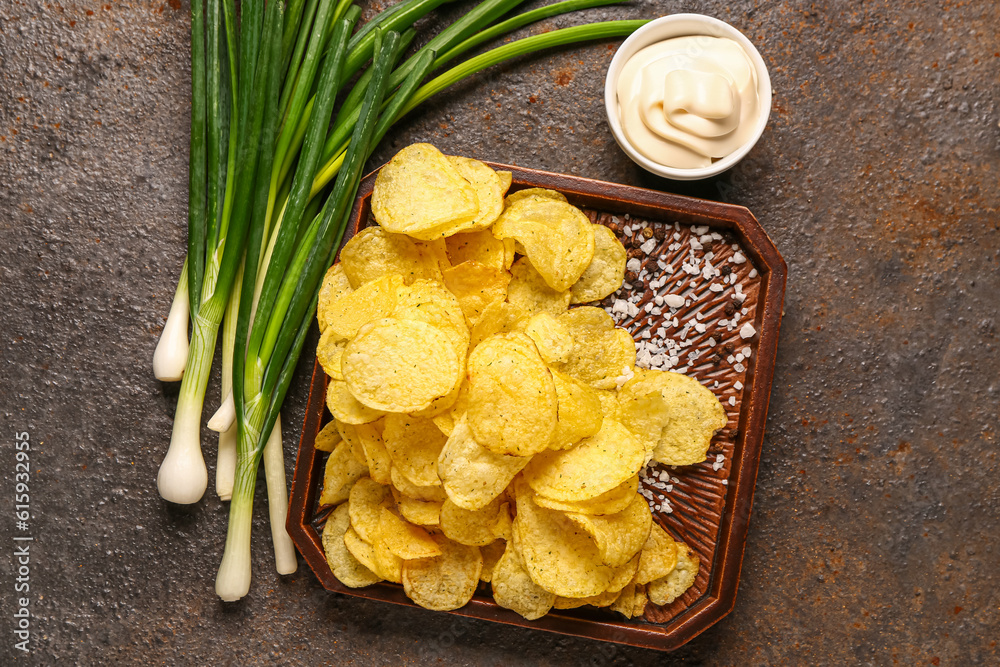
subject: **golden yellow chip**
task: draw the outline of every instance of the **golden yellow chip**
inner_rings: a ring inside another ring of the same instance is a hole
[[[437,472],[437,460],[447,438],[431,420],[405,414],[391,413],[386,416],[383,438],[394,468],[416,485],[421,486],[441,485]]]
[[[314,441],[314,448],[319,451],[332,452],[337,445],[342,442],[342,438],[338,432],[336,423],[332,421],[326,424],[317,434]]]
[[[397,292],[403,284],[403,278],[397,274],[384,276],[364,284],[358,289],[342,296],[329,305],[327,312],[328,330],[323,334],[343,340],[348,340],[357,335],[359,329],[367,323],[388,316],[396,306]]]
[[[678,561],[678,546],[674,539],[658,524],[654,523],[647,539],[641,551],[639,564],[635,576],[636,584],[646,584],[666,576],[673,570]]]
[[[496,537],[508,541],[512,540],[512,527],[511,506],[512,502],[501,502],[500,509],[496,521],[493,527],[493,531]]]
[[[617,379],[627,370],[634,369],[636,354],[635,343],[627,331],[615,327],[613,320],[603,309],[589,306],[581,306],[561,314],[559,318],[574,339],[574,347],[568,362],[555,366],[567,374],[598,389],[616,389]]]
[[[619,592],[610,592],[606,591],[595,595],[582,598],[573,598],[557,597],[552,608],[559,609],[571,609],[586,605],[590,605],[596,607],[606,607],[612,604],[618,596]]]
[[[452,434],[454,427],[458,420],[464,416],[467,411],[468,399],[468,384],[464,377],[456,397],[454,403],[438,414],[431,418],[434,424],[448,437]]]
[[[571,512],[583,514],[600,515],[614,514],[623,510],[632,502],[632,498],[636,495],[638,483],[638,475],[634,475],[621,484],[608,491],[593,498],[581,501],[561,501],[548,498],[544,496],[536,496],[535,500],[540,506],[565,512]]]
[[[354,457],[349,444],[341,440],[328,457],[325,468],[322,492],[319,499],[320,505],[336,505],[348,499],[352,487],[357,480],[368,474],[367,466],[358,462]]]
[[[454,340],[455,345],[467,346],[469,333],[462,307],[457,298],[442,283],[425,280],[418,280],[411,285],[404,287],[398,291],[396,306],[390,315],[397,319],[418,321],[430,324],[457,336]]]
[[[406,235],[391,233],[378,226],[370,226],[357,233],[341,250],[340,257],[344,273],[354,289],[383,276],[397,274],[401,276],[405,284],[410,284],[419,279],[440,280],[440,273],[437,260],[431,248],[412,239]]]
[[[520,556],[512,544],[508,543],[492,574],[492,588],[494,601],[500,606],[514,611],[530,621],[544,616],[553,606],[556,596],[535,583],[529,575]]]
[[[512,173],[509,171],[502,170],[495,172],[500,180],[503,193],[506,194],[512,184]]]
[[[568,290],[555,290],[550,287],[527,259],[522,257],[513,264],[510,270],[512,275],[511,281],[508,285],[508,301],[530,315],[540,312],[546,312],[554,316],[558,316],[566,311],[572,297]]]
[[[382,507],[379,523],[379,541],[383,544],[394,554],[402,559],[425,558],[440,555],[440,549],[430,536],[427,531],[401,518],[386,507]]]
[[[335,577],[346,586],[353,588],[363,587],[376,583],[381,580],[377,575],[353,556],[346,546],[344,538],[345,534],[350,527],[349,511],[347,506],[342,504],[333,511],[327,519],[322,535],[322,542],[327,561]]]
[[[334,418],[334,423],[338,432],[343,440],[348,444],[355,460],[367,467],[367,458],[365,455],[361,440],[354,425],[344,423]]]
[[[564,597],[579,598],[597,595],[605,590],[613,577],[614,569],[603,564],[598,548],[590,536],[561,513],[540,507],[534,502],[531,491],[520,484],[516,492],[517,514],[513,523],[513,543],[523,558],[526,570],[535,583],[551,593]]]
[[[482,230],[478,231],[465,232],[451,236],[446,239],[447,256],[452,266],[456,266],[464,262],[473,261],[499,270],[509,268],[509,264],[505,264],[507,255],[505,244],[502,240],[495,238],[489,230]]]
[[[342,367],[345,380],[350,391],[360,402],[374,409],[389,412],[412,412],[426,408],[437,398],[448,394],[461,379],[462,365],[452,341],[442,329],[419,321],[385,318],[366,325],[360,329],[357,336],[349,342],[343,356]]]
[[[618,568],[626,564],[638,554],[649,536],[652,523],[651,511],[644,497],[636,493],[631,503],[620,513],[600,516],[575,513],[565,515],[591,535],[597,545],[604,563],[613,568]]]
[[[530,458],[497,455],[476,442],[464,416],[456,424],[453,431],[441,453],[438,464],[438,472],[448,496],[459,507],[471,510],[479,509],[487,505],[504,491],[513,478],[526,466]]]
[[[565,195],[557,191],[549,189],[536,187],[523,189],[508,195],[505,200],[505,206],[509,206],[520,200],[529,198],[540,199],[555,200],[565,202],[567,201]]]
[[[610,607],[613,610],[623,614],[628,618],[634,618],[642,616],[644,612],[647,600],[644,586],[630,583],[622,589],[618,597]]]
[[[414,484],[394,467],[390,470],[390,485],[404,495],[414,499],[423,501],[442,502],[448,497],[441,485],[419,486]]]
[[[468,365],[469,396],[467,419],[477,443],[497,454],[516,456],[529,456],[547,448],[554,431],[557,413],[555,388],[549,371],[538,355],[531,340],[523,334],[514,333],[497,335],[480,343],[469,356]]]
[[[324,277],[318,296],[317,309],[317,318],[320,331],[324,332],[328,325],[329,319],[329,310],[332,304],[342,296],[351,292],[352,288],[349,280],[343,270],[342,264],[338,262],[328,270]]]
[[[632,583],[640,562],[641,554],[636,554],[632,559],[615,569],[613,577],[605,592],[617,592],[622,590],[627,584]]]
[[[557,397],[557,423],[549,448],[554,450],[567,449],[583,439],[594,435],[599,432],[604,418],[599,397],[596,390],[554,369],[551,373]]]
[[[724,409],[713,393],[693,378],[674,372],[636,369],[635,376],[624,385],[619,394],[620,411],[623,423],[652,449],[654,459],[668,465],[688,465],[704,461],[714,433],[726,425],[727,417]]]
[[[594,224],[595,249],[593,258],[581,276],[571,288],[572,303],[582,303],[601,300],[618,290],[622,286],[627,261],[626,250],[613,232],[603,225]]]
[[[346,345],[343,338],[336,334],[332,329],[328,329],[321,337],[317,349],[317,360],[323,368],[327,375],[335,380],[343,380],[341,366],[341,362],[343,351]]]
[[[373,573],[379,580],[386,579],[385,574],[392,576],[395,574],[390,567],[388,572],[382,572],[373,545],[362,539],[353,527],[348,526],[343,537],[343,541],[346,549],[362,566]]]
[[[448,156],[448,160],[461,176],[475,188],[479,205],[479,211],[471,226],[471,229],[487,229],[497,218],[503,209],[506,189],[497,173],[480,161],[466,157]]]
[[[494,569],[505,551],[507,543],[502,539],[498,539],[493,542],[480,548],[481,554],[483,558],[483,566],[480,576],[480,580],[487,583],[491,582]]]
[[[478,548],[459,544],[448,539],[442,535],[431,535],[441,550],[441,555],[435,557],[403,561],[402,580],[404,591],[413,602],[427,609],[443,611],[456,609],[465,605],[472,597],[479,582],[483,560]]]
[[[351,525],[358,534],[360,538],[370,543],[377,539],[382,508],[390,506],[394,503],[389,487],[378,484],[366,476],[356,481],[349,494],[349,506]]]
[[[605,419],[599,432],[568,450],[543,452],[533,457],[524,472],[525,479],[536,493],[559,501],[581,501],[593,498],[614,488],[638,473],[644,463],[644,449],[638,439],[619,423],[610,419]]]
[[[511,202],[494,224],[492,230],[495,236],[502,239],[513,238],[524,248],[524,253],[538,272],[552,289],[559,292],[566,291],[579,279],[593,259],[595,246],[593,225],[579,209],[565,202],[553,199],[526,197]]]
[[[478,321],[486,307],[494,302],[502,302],[506,297],[510,274],[504,269],[487,266],[474,261],[467,261],[443,271],[443,280],[446,287],[455,295],[470,326]]]
[[[384,412],[370,408],[357,401],[350,392],[345,381],[341,380],[331,379],[327,388],[326,403],[332,415],[341,422],[354,425],[366,424],[376,420],[383,416]]]
[[[390,484],[390,475],[391,461],[383,439],[384,421],[380,420],[372,423],[355,425],[355,431],[362,448],[371,479],[379,484],[386,485]]]
[[[401,150],[379,171],[371,199],[372,213],[381,226],[390,232],[404,234],[423,240],[442,238],[471,227],[479,213],[478,196],[474,187],[462,177],[444,155],[433,146],[424,143],[411,145]]]
[[[385,542],[378,538],[375,542],[371,543],[372,550],[374,554],[374,561],[375,567],[374,572],[384,579],[396,583],[401,583],[401,568],[404,561],[390,550]]]
[[[415,525],[430,526],[435,526],[439,524],[440,511],[443,504],[443,501],[428,501],[412,498],[401,493],[393,487],[399,513],[404,518]]]
[[[548,312],[539,312],[530,318],[526,324],[524,332],[532,339],[542,360],[547,364],[567,362],[573,347],[573,340],[565,326]]]
[[[601,411],[605,418],[611,418],[621,422],[620,407],[618,401],[618,392],[613,389],[608,390],[596,390],[601,404]]]
[[[450,500],[446,500],[442,507],[440,517],[440,528],[446,537],[458,543],[473,546],[485,546],[493,542],[500,536],[496,534],[496,527],[500,517],[501,504],[500,499],[496,498],[484,507],[476,510],[468,510],[460,507]]]
[[[472,328],[470,333],[469,350],[473,350],[484,340],[497,334],[518,331],[526,321],[528,313],[519,306],[506,302],[493,302],[484,309],[478,321]]]
[[[697,555],[685,544],[679,543],[677,554],[677,563],[674,569],[667,575],[649,583],[647,589],[649,601],[658,606],[669,604],[678,598],[695,582],[700,566],[700,561]]]

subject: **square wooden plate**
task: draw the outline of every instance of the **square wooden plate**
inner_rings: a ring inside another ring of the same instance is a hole
[[[705,463],[674,468],[657,464],[643,471],[641,488],[649,501],[656,521],[676,538],[689,544],[701,559],[701,569],[693,586],[675,602],[662,608],[649,604],[644,617],[629,620],[607,609],[583,608],[553,612],[533,622],[495,604],[485,583],[467,605],[451,613],[525,627],[662,650],[674,650],[724,617],[734,607],[762,443],[776,353],[787,267],[760,224],[746,208],[616,184],[498,164],[490,165],[513,173],[512,190],[539,186],[561,191],[596,222],[611,226],[641,266],[621,290],[600,303],[636,339],[639,350],[638,364],[680,371],[698,379],[715,393],[727,411],[729,422],[715,437]],[[326,590],[412,606],[399,584],[382,583],[360,589],[347,588],[337,581],[326,562],[319,533],[330,509],[316,505],[327,454],[314,450],[314,438],[329,417],[325,407],[326,374],[315,364],[293,481],[287,528],[295,544]],[[376,171],[362,181],[344,242],[368,223]],[[686,297],[684,305],[672,309],[662,298],[668,294]]]

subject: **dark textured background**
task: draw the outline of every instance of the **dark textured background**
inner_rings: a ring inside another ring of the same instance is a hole
[[[447,152],[746,204],[762,222],[789,264],[788,290],[769,419],[739,596],[732,615],[671,656],[326,594],[307,569],[282,580],[275,575],[264,523],[255,525],[254,584],[245,602],[223,606],[212,591],[226,525],[225,509],[212,494],[193,508],[168,508],[155,492],[155,474],[168,441],[176,389],[153,380],[149,364],[184,254],[189,93],[187,4],[179,2],[64,3],[4,0],[0,4],[0,342],[0,544],[12,545],[14,433],[28,431],[32,442],[32,642],[29,660],[42,664],[336,664],[341,665],[998,664],[1000,629],[1000,497],[997,459],[1000,370],[997,335],[1000,294],[1000,38],[1000,7],[993,1],[642,2],[550,20],[548,28],[591,20],[696,11],[720,17],[746,32],[769,64],[775,95],[769,128],[749,157],[719,180],[691,185],[653,179],[618,150],[603,120],[603,77],[616,44],[604,43],[552,52],[491,70],[413,112],[385,141],[370,167],[412,141],[429,140]],[[0,558],[0,664],[12,664],[13,562],[6,545]],[[284,416],[288,441],[297,441],[307,376],[294,384]]]

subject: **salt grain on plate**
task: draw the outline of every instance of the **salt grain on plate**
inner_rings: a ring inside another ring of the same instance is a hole
[[[756,329],[749,323],[747,323],[742,326],[740,330],[740,334],[741,338],[746,339],[752,338],[756,333]]]
[[[729,397],[728,401],[730,406],[735,406],[736,402],[735,397]]]
[[[744,386],[742,382],[738,381],[737,381],[733,384],[735,390],[740,391]]]
[[[699,322],[694,325],[695,326],[695,330],[699,333],[703,333],[706,331],[706,327],[704,323]]]
[[[665,303],[671,308],[679,308],[684,306],[685,300],[683,296],[671,294],[667,294],[664,298]],[[677,322],[675,318],[674,326],[677,326]]]
[[[716,283],[713,283],[709,285],[709,290],[718,293],[719,293],[725,290],[723,286]]]
[[[758,274],[757,270],[752,268],[748,275],[750,279],[756,278]]]
[[[748,345],[742,349],[742,353],[745,358],[750,358],[751,354],[751,349]]]
[[[733,367],[736,372],[742,372],[747,369],[745,367],[742,363],[735,363]]]
[[[651,238],[641,245],[640,248],[644,254],[651,254],[656,247],[657,243],[656,238]]]

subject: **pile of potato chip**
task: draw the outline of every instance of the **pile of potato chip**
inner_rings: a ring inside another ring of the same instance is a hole
[[[323,530],[323,543],[332,572],[347,587],[361,587],[383,580],[400,583],[413,602],[430,609],[451,610],[468,603],[481,581],[491,583],[495,602],[529,619],[585,604],[612,608],[630,618],[642,614],[647,600],[659,605],[671,602],[693,583],[699,567],[697,555],[654,523],[646,499],[638,493],[638,472],[652,459],[675,466],[704,461],[712,436],[727,420],[715,395],[694,380],[677,373],[636,369],[634,340],[601,308],[571,305],[602,299],[622,286],[627,252],[612,232],[594,223],[556,191],[533,188],[506,195],[512,176],[472,159],[446,156],[427,143],[403,148],[379,173],[371,200],[376,226],[367,227],[348,242],[325,278],[317,305],[321,338],[316,355],[330,378],[327,403],[334,419],[317,435],[316,448],[330,452],[320,503],[335,506]]]

